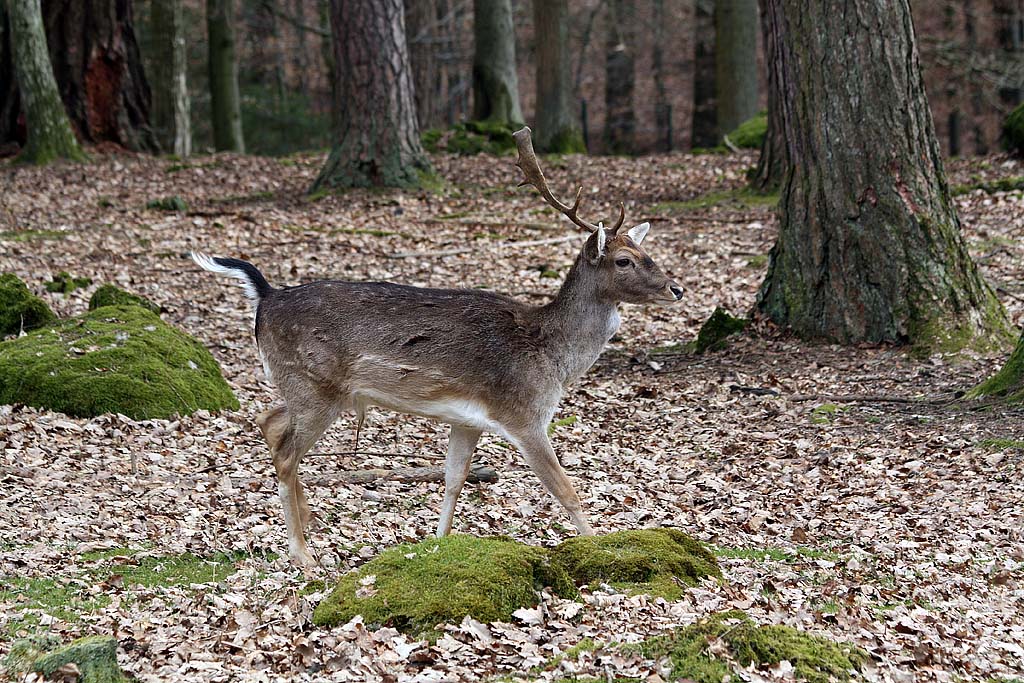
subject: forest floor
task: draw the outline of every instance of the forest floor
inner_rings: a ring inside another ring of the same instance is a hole
[[[321,278],[384,279],[423,286],[492,288],[540,304],[555,291],[583,240],[533,192],[520,188],[512,157],[434,158],[447,188],[429,192],[360,192],[307,196],[323,157],[258,158],[221,155],[175,160],[100,155],[91,163],[38,170],[0,165],[0,271],[14,271],[64,316],[84,312],[92,287],[65,295],[46,293],[40,285],[58,270],[120,285],[162,304],[165,319],[199,338],[215,354],[243,407],[237,412],[138,422],[116,415],[87,420],[23,407],[0,407],[0,656],[16,636],[48,629],[69,636],[114,633],[125,669],[143,680],[473,680],[492,675],[551,680],[569,673],[647,677],[651,670],[608,647],[553,666],[553,658],[587,637],[603,644],[640,639],[725,608],[742,608],[760,623],[783,623],[857,644],[873,655],[869,679],[900,681],[1000,680],[1024,677],[1024,409],[987,409],[950,399],[997,369],[1005,355],[912,358],[904,349],[881,346],[850,348],[802,341],[759,321],[722,351],[695,356],[679,351],[718,304],[741,315],[751,309],[777,229],[772,202],[740,192],[752,155],[549,159],[543,162],[556,194],[569,198],[576,182],[588,188],[582,211],[593,221],[613,216],[613,202],[626,197],[630,221],[654,224],[645,248],[687,292],[678,306],[624,307],[622,327],[594,368],[565,395],[552,440],[598,532],[663,525],[677,526],[715,547],[726,577],[693,589],[676,602],[589,591],[582,606],[544,593],[542,613],[528,623],[450,625],[434,645],[356,624],[328,631],[313,627],[309,615],[327,582],[398,542],[423,539],[434,530],[443,492],[440,484],[343,485],[333,475],[342,470],[440,463],[447,437],[445,426],[373,409],[360,445],[391,456],[308,456],[301,467],[318,524],[308,537],[323,566],[309,577],[290,566],[273,469],[253,419],[276,401],[256,355],[248,304],[234,283],[201,271],[186,257],[190,249],[250,259],[278,286]],[[498,483],[466,486],[455,519],[457,533],[500,534],[547,546],[574,534],[567,517],[515,453],[485,434],[476,459],[501,473]],[[1024,322],[1024,195],[976,190],[956,197],[969,248],[1017,326]],[[1024,175],[1021,162],[994,157],[948,163],[952,186]],[[314,449],[327,454],[350,449],[355,420],[345,416]],[[174,195],[188,203],[186,213],[147,209],[147,202]],[[527,248],[510,242],[550,240]]]

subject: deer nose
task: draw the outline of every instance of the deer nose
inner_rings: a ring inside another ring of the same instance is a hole
[[[681,299],[683,295],[683,290],[677,285],[673,284],[668,287],[672,293],[677,301]]]

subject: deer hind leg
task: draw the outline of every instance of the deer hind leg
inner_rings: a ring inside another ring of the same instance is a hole
[[[582,512],[581,502],[573,485],[558,461],[546,433],[542,431],[522,434],[511,434],[513,441],[523,455],[525,460],[547,489],[563,506],[567,510],[574,525],[581,535],[591,536],[595,534]]]
[[[473,452],[481,434],[480,430],[452,425],[450,435],[448,451],[445,463],[445,494],[436,535],[441,538],[450,532],[457,501],[469,472]]]
[[[310,522],[311,514],[305,494],[298,476],[298,467],[302,457],[313,445],[334,420],[337,415],[319,410],[303,410],[287,406],[280,406],[262,414],[257,421],[269,445],[278,479],[278,488],[289,539],[289,554],[293,561],[304,566],[311,566],[316,564],[306,545],[304,530]]]

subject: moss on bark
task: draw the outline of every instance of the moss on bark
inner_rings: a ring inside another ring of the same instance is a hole
[[[5,661],[5,668],[19,674],[35,672],[49,678],[59,673],[60,668],[73,664],[79,672],[75,679],[81,683],[121,683],[127,681],[117,662],[117,640],[109,636],[87,636],[62,646],[59,639],[50,635],[17,640],[12,646],[10,653]]]
[[[8,273],[0,275],[0,337],[19,333],[23,330],[35,329],[57,319],[45,302],[31,293],[23,282],[13,274]]]
[[[1024,334],[1023,332],[1014,350],[1002,368],[996,373],[967,393],[967,398],[977,398],[986,396],[999,397],[1011,403],[1024,403]]]

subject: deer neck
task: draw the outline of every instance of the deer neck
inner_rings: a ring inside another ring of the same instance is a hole
[[[548,353],[559,369],[562,382],[566,383],[578,377],[594,363],[607,342],[616,332],[620,320],[616,302],[609,300],[600,300],[598,294],[598,280],[596,268],[590,265],[581,254],[574,263],[555,298],[539,310],[541,322],[546,338],[549,342]]]

